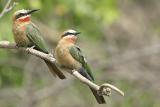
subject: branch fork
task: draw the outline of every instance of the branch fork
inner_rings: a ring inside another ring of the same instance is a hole
[[[99,90],[98,89],[99,94],[109,96],[111,95],[111,90],[113,90],[122,96],[124,96],[124,92],[115,86],[108,83],[103,83],[105,84],[100,85]]]
[[[0,14],[0,18],[6,13],[7,13],[13,9],[18,3],[17,2],[13,2],[13,4],[11,4],[12,0],[8,0],[8,1],[5,6],[1,13]]]
[[[119,94],[123,96],[124,96],[124,92],[120,90],[120,89],[115,86],[108,83],[105,83],[99,86],[96,84],[87,79],[80,74],[79,73],[78,71],[74,70],[72,70],[72,75],[74,76],[82,82],[92,88],[96,90],[98,91],[96,92],[100,95],[104,95],[109,96],[111,95],[111,90],[113,90]]]

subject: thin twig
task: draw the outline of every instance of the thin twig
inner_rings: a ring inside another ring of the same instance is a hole
[[[10,7],[10,5],[12,1],[13,0],[8,0],[8,1],[5,6],[1,13],[0,14],[0,18],[6,13],[12,10],[17,4],[15,1]]]

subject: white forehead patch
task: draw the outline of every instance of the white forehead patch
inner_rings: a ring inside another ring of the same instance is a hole
[[[17,11],[13,14],[17,15],[21,13],[27,13],[27,10],[23,9]]]
[[[64,32],[67,33],[67,32],[70,33],[76,33],[76,31],[72,29],[70,29]]]

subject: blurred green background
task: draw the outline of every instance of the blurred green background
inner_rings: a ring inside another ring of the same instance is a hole
[[[100,84],[107,82],[117,86],[125,92],[125,96],[121,97],[117,93],[113,92],[111,97],[106,97],[107,105],[98,105],[88,88],[73,77],[66,73],[68,78],[63,81],[53,77],[48,70],[48,69],[41,59],[23,52],[15,50],[0,49],[0,107],[54,107],[52,106],[61,107],[114,107],[160,107],[160,83],[159,85],[160,77],[160,54],[160,36],[159,38],[160,30],[160,0],[15,0],[18,4],[13,10],[5,14],[0,20],[0,41],[6,40],[14,43],[12,32],[12,15],[16,10],[23,9],[40,9],[40,11],[32,15],[32,21],[39,26],[50,49],[53,52],[57,42],[60,38],[61,33],[65,30],[71,28],[82,32],[79,37],[78,44],[86,55],[87,59],[91,66],[96,79],[96,84]],[[0,0],[0,12],[4,7],[7,0]]]

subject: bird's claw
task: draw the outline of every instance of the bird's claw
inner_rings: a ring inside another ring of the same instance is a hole
[[[51,53],[48,54],[49,57],[53,57],[53,54]]]
[[[28,54],[30,53],[30,49],[34,49],[35,47],[35,45],[32,46],[26,49]]]
[[[26,50],[29,55],[30,52],[30,48],[27,48]]]
[[[124,92],[119,89],[116,87],[110,84],[104,83],[106,84],[102,84],[99,89],[98,92],[99,95],[102,95],[111,96],[111,90],[113,90],[120,94],[120,95],[124,96]]]
[[[30,49],[34,49],[35,47],[35,45],[34,45],[30,47]]]

